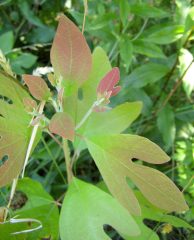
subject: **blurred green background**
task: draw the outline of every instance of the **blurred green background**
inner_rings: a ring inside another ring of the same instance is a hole
[[[194,220],[194,208],[193,204],[194,194],[194,94],[194,65],[193,61],[194,45],[194,2],[190,0],[104,0],[88,1],[88,9],[84,34],[92,51],[97,46],[101,46],[107,53],[113,66],[119,66],[121,73],[121,80],[122,92],[113,100],[112,106],[127,101],[134,101],[139,100],[143,102],[143,110],[141,115],[127,132],[133,133],[147,137],[159,145],[170,155],[172,160],[168,163],[156,168],[168,175],[184,192],[185,197],[190,207],[190,211],[179,216],[191,224]],[[84,11],[84,2],[80,0],[75,1],[49,0],[30,0],[26,1],[20,0],[1,0],[0,5],[0,48],[5,56],[9,61],[13,70],[17,74],[19,79],[23,73],[32,73],[36,68],[50,66],[50,49],[57,25],[57,14],[65,13],[81,29]],[[28,176],[41,182],[46,189],[56,198],[60,196],[64,190],[64,185],[62,177],[56,167],[55,161],[64,175],[65,167],[62,152],[54,141],[45,136],[32,156],[27,171]],[[96,183],[101,180],[99,173],[88,152],[84,151],[80,156],[75,171],[78,176],[86,180]],[[158,232],[161,239],[193,239],[191,231],[183,228],[175,228],[164,231],[162,222]],[[158,223],[150,220],[147,224],[154,229]],[[47,112],[51,111],[48,106]]]

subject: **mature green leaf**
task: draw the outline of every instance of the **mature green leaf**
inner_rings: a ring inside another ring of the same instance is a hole
[[[175,126],[174,113],[172,107],[168,104],[159,112],[157,120],[157,124],[158,128],[162,135],[164,142],[165,143],[167,148],[171,147],[175,138],[176,127]]]
[[[28,86],[29,90],[33,97],[40,101],[44,100],[48,100],[51,95],[50,90],[47,85],[45,81],[45,80],[38,76],[36,76],[24,74],[23,77],[23,79],[27,86]]]
[[[88,79],[89,74],[91,70],[92,63],[92,59],[91,55],[90,50],[85,39],[82,34],[76,26],[65,16],[61,16],[59,20],[59,24],[53,43],[51,50],[51,62],[54,68],[54,72],[59,82],[62,80],[62,84],[65,88],[65,95],[71,95],[73,90],[77,89],[81,85],[82,85],[84,81]]]
[[[112,109],[105,112],[92,113],[91,117],[88,120],[78,132],[81,135],[85,137],[92,136],[101,135],[105,132],[108,134],[114,134],[123,132],[127,127],[129,127],[132,122],[137,118],[141,111],[142,106],[142,102],[135,102],[129,103],[125,103],[120,105]],[[81,141],[78,137],[75,143],[76,150],[78,147],[79,149],[80,150],[84,148],[85,148],[85,144],[82,139]]]
[[[129,9],[130,10],[129,2],[127,1],[119,1],[120,12],[120,16],[122,23],[124,26],[126,25],[128,21],[128,17],[130,13]]]
[[[11,57],[10,56],[10,60],[11,66],[14,72],[18,74],[22,74],[26,72],[25,68],[26,69],[31,68],[36,62],[37,58],[38,57],[30,53],[22,53],[22,54],[15,58],[15,56]]]
[[[133,43],[134,48],[133,48],[135,53],[139,53],[140,54],[145,55],[151,58],[166,58],[166,57],[162,51],[162,49],[158,46],[152,43],[142,40],[135,40]]]
[[[149,62],[151,63],[148,63],[136,68],[128,77],[126,80],[126,85],[135,88],[140,88],[145,86],[148,84],[152,84],[159,80],[163,77],[168,73],[169,69],[167,66],[161,64],[153,63]]]
[[[160,9],[147,4],[142,4],[136,3],[138,4],[134,4],[130,6],[130,12],[134,13],[134,14],[144,18],[163,18],[168,16],[168,13],[163,10]]]
[[[194,81],[193,77],[194,71],[194,62],[193,55],[186,49],[181,49],[179,58],[180,64],[180,75],[182,76],[184,73],[184,76],[182,80],[183,82],[183,87],[188,97],[190,97],[192,92],[194,89]],[[186,70],[186,74],[185,72]]]
[[[71,240],[80,239],[80,235],[83,240],[97,240],[101,239],[106,240],[111,240],[105,233],[103,229],[104,224],[109,225],[125,236],[135,236],[139,234],[139,229],[137,225],[131,216],[126,209],[121,206],[112,196],[102,191],[96,187],[84,182],[74,178],[69,188],[64,200],[61,212],[60,219],[60,234],[62,240]]]
[[[140,214],[140,207],[134,194],[128,185],[126,179],[128,178],[134,182],[136,186],[140,189],[146,198],[155,205],[170,212],[173,211],[183,211],[188,209],[182,194],[174,184],[162,173],[154,169],[141,165],[133,163],[131,160],[135,158],[151,163],[160,164],[169,161],[169,158],[158,146],[147,139],[136,135],[127,135],[119,134],[121,135],[98,136],[90,137],[86,140],[88,148],[108,187],[112,194],[132,213],[138,215]]]
[[[6,32],[0,35],[0,50],[5,54],[11,50],[14,44],[14,36],[12,31],[7,31],[9,32]]]
[[[28,126],[31,120],[31,117],[25,110],[23,102],[23,99],[27,97],[30,98],[29,94],[25,90],[17,81],[4,73],[0,72],[0,146],[0,159],[7,158],[4,162],[0,168],[0,186],[3,186],[11,182],[20,172],[23,165],[30,136],[31,134],[31,127]]]
[[[52,239],[58,239],[59,217],[58,207],[55,203],[53,198],[47,193],[39,183],[27,178],[23,178],[25,179],[20,180],[17,187],[17,191],[15,197],[13,201],[12,206],[16,208],[12,213],[17,219],[25,218],[29,218],[38,220],[42,223],[42,227],[40,230],[34,231],[30,233],[25,233],[17,235],[11,235],[12,233],[20,231],[27,230],[37,227],[37,224],[29,224],[29,222],[12,224],[11,223],[1,224],[0,225],[1,238],[4,240],[11,240],[9,239],[18,240],[27,240],[44,239],[49,237]]]
[[[165,26],[164,27],[159,25],[154,27],[152,28],[154,29],[147,30],[148,32],[145,36],[144,38],[143,34],[141,38],[143,39],[143,40],[148,42],[149,45],[149,42],[159,44],[168,44],[172,43],[176,41],[182,37],[184,32],[184,27],[183,25],[179,25]]]
[[[126,65],[127,70],[130,65],[132,60],[133,52],[133,46],[128,36],[123,36],[120,41],[119,43],[120,51],[121,59],[123,60],[124,64],[125,67]]]
[[[80,90],[80,97],[76,92],[74,95],[67,97],[64,98],[63,107],[64,105],[64,111],[71,115],[77,125],[79,123],[86,113],[96,100],[97,99],[97,95],[96,90],[99,83],[104,76],[111,70],[111,66],[107,56],[103,49],[99,47],[97,47],[94,51],[92,55],[92,69],[88,78],[88,79],[82,86],[79,90]]]
[[[39,27],[43,27],[45,26],[39,18],[35,15],[30,6],[30,3],[27,1],[25,1],[19,0],[19,4],[18,5],[20,9],[20,10],[24,16],[28,21],[34,25]]]
[[[52,133],[59,134],[57,135],[64,137],[62,138],[68,139],[72,141],[73,141],[74,137],[74,124],[72,119],[67,113],[61,112],[57,112],[59,113],[54,114],[49,124],[49,129]]]

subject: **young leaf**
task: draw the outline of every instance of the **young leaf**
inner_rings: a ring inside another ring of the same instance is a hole
[[[52,118],[49,124],[49,129],[52,133],[57,134],[62,137],[69,140],[73,141],[74,137],[74,124],[72,119],[67,113],[61,112],[57,112]]]
[[[40,101],[44,100],[48,100],[48,99],[51,95],[50,91],[47,85],[44,80],[44,79],[38,76],[28,75],[24,74],[26,75],[23,75],[23,79],[27,86],[28,86],[29,90],[33,97]]]
[[[55,74],[58,79],[63,78],[63,83],[65,90],[66,95],[70,95],[72,90],[83,84],[84,81],[88,79],[92,64],[92,59],[90,50],[85,39],[82,34],[76,26],[65,16],[61,16],[59,20],[59,24],[57,30],[53,43],[51,50],[51,62],[53,66]]]
[[[120,90],[122,88],[119,86],[115,86],[118,82],[120,79],[120,73],[118,68],[116,67],[113,68],[113,69],[106,74],[100,82],[97,88],[97,94],[108,99],[112,96],[116,95]]]
[[[16,80],[5,74],[0,71],[0,146],[1,144],[0,153],[0,160],[4,159],[3,164],[0,164],[0,187],[10,183],[20,172],[22,168],[26,153],[27,148],[31,134],[32,129],[28,126],[31,120],[31,116],[26,112],[23,102],[23,98],[30,98],[29,94],[25,90]]]
[[[111,193],[132,213],[138,215],[140,214],[140,208],[137,200],[132,190],[130,190],[126,180],[128,178],[134,182],[136,186],[140,189],[146,198],[155,205],[170,212],[173,211],[183,211],[188,209],[182,194],[170,179],[158,171],[151,168],[133,163],[131,160],[135,158],[146,161],[146,162],[160,164],[169,161],[169,158],[158,146],[147,139],[136,135],[121,135],[99,136],[91,137],[86,140],[88,148],[106,183]]]
[[[112,239],[106,235],[103,229],[103,225],[107,224],[111,226],[121,234],[128,236],[135,236],[140,234],[139,229],[137,225],[131,216],[126,209],[121,206],[112,196],[104,192],[91,184],[85,183],[75,178],[74,178],[70,186],[63,202],[60,218],[60,234],[62,240],[71,240],[80,239],[89,240],[97,240],[101,239],[106,240]]]
[[[45,239],[48,235],[52,239],[58,239],[59,232],[58,227],[59,229],[59,213],[58,208],[53,199],[43,188],[39,182],[32,180],[28,178],[23,179],[19,180],[14,200],[11,207],[16,209],[12,209],[11,213],[12,213],[11,217],[15,217],[19,219],[24,218],[29,218],[37,220],[41,222],[42,228],[36,231],[31,232],[26,234],[19,234],[14,236],[10,234],[12,233],[27,230],[37,227],[37,225],[31,224],[28,222],[22,223],[12,224],[8,222],[4,224],[0,224],[1,239],[6,240],[14,239],[21,240],[27,239],[30,240],[41,239]]]

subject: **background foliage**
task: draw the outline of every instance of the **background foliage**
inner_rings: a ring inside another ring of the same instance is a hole
[[[159,0],[120,0],[88,1],[88,11],[85,28],[85,35],[92,51],[96,45],[102,46],[108,54],[113,66],[118,66],[121,71],[121,80],[122,90],[120,94],[114,98],[113,105],[120,103],[139,100],[143,102],[143,111],[141,115],[126,132],[133,133],[147,137],[162,147],[171,157],[172,161],[157,168],[169,176],[184,192],[185,197],[190,207],[190,211],[180,217],[192,224],[194,213],[194,207],[192,203],[194,196],[193,176],[194,172],[194,95],[193,91],[194,85],[194,67],[193,58],[194,48],[193,44],[194,36],[194,9],[192,0],[163,1]],[[83,1],[60,1],[30,0],[26,1],[18,0],[12,1],[0,1],[0,47],[10,63],[13,70],[19,77],[24,73],[30,73],[39,66],[50,66],[49,54],[57,23],[56,19],[58,14],[64,13],[79,26],[82,27],[84,8]],[[33,179],[41,182],[43,186],[59,203],[62,199],[66,182],[64,178],[65,172],[65,166],[62,152],[59,146],[45,134],[31,157],[27,170],[27,175]],[[147,220],[146,224],[159,234],[161,239],[192,239],[192,233],[188,228],[171,227],[173,223],[168,220],[169,224],[164,224],[160,218],[153,217],[151,222]],[[94,183],[97,183],[102,180],[96,167],[87,151],[82,151],[74,171],[78,177]],[[0,204],[4,203],[8,195],[8,189],[4,188],[1,192]],[[48,106],[47,111],[49,116],[53,110]],[[57,220],[57,213],[53,212]],[[116,233],[110,231],[112,235]]]

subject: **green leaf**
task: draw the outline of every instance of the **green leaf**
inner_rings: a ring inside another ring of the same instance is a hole
[[[16,57],[11,58],[13,57],[9,56],[11,64],[11,66],[14,72],[18,74],[23,74],[27,71],[25,70],[28,69],[32,67],[36,62],[37,58],[38,57],[30,53],[21,53],[21,55],[19,55],[19,56],[15,58]]]
[[[120,51],[121,59],[123,60],[124,64],[125,67],[126,65],[127,71],[131,63],[133,54],[133,46],[128,36],[123,36],[120,41],[119,43]]]
[[[78,132],[81,135],[85,137],[93,136],[97,135],[101,135],[105,132],[108,134],[114,134],[123,132],[139,115],[141,111],[142,107],[142,103],[140,102],[135,102],[129,103],[125,103],[120,105],[112,109],[105,112],[92,113],[91,117],[88,120]],[[74,145],[76,149],[79,148],[79,150],[85,148],[85,144],[82,139],[81,141],[78,137],[77,140]]]
[[[158,26],[153,27],[153,31],[152,29],[147,30],[147,34],[145,31],[145,36],[141,35],[143,36],[141,38],[145,41],[153,43],[160,44],[168,44],[172,43],[176,41],[182,37],[184,32],[184,26],[182,25],[163,26],[158,25]]]
[[[139,4],[134,4],[130,6],[130,12],[135,14],[136,15],[137,15],[144,18],[163,18],[168,16],[168,13],[163,10],[160,9],[147,4],[143,4],[143,3],[141,4],[137,3]]]
[[[51,94],[50,90],[47,85],[44,79],[38,76],[36,76],[24,74],[23,76],[22,76],[25,83],[28,86],[29,90],[33,97],[40,101],[45,100],[47,101],[51,96]]]
[[[74,120],[76,125],[79,123],[86,113],[96,100],[97,98],[97,94],[96,90],[98,85],[101,80],[106,74],[108,72],[111,70],[111,66],[107,56],[105,52],[102,48],[98,47],[96,47],[92,55],[92,69],[87,80],[82,86],[79,90],[80,90],[81,94],[80,93],[81,97],[78,97],[77,91],[74,95],[67,97],[65,97],[63,103],[65,113],[66,112],[70,115],[71,115]]]
[[[131,216],[126,209],[121,206],[112,196],[102,191],[96,187],[90,184],[86,183],[74,178],[70,186],[63,202],[62,208],[60,216],[60,234],[62,240],[71,240],[80,239],[80,235],[83,240],[97,240],[101,239],[106,240],[111,240],[105,233],[103,229],[103,226],[108,224],[118,231],[121,234],[125,236],[135,236],[139,234],[139,229],[137,225]]]
[[[32,24],[39,27],[45,27],[45,26],[39,18],[35,15],[30,6],[30,2],[29,4],[28,1],[25,1],[19,0],[19,4],[18,5],[20,9],[20,10],[26,19]]]
[[[111,193],[132,213],[138,215],[140,214],[140,206],[132,190],[130,189],[126,180],[128,178],[133,181],[138,188],[139,188],[146,198],[156,206],[169,212],[174,211],[183,211],[188,209],[182,194],[172,181],[162,173],[154,169],[141,165],[133,163],[131,160],[135,158],[151,163],[160,164],[169,161],[169,158],[158,146],[147,139],[136,135],[128,135],[119,134],[121,135],[97,136],[91,137],[86,140],[88,148],[106,183]]]
[[[10,183],[20,172],[23,165],[30,136],[31,136],[31,127],[28,126],[31,120],[31,116],[25,111],[25,108],[23,103],[23,99],[27,97],[30,98],[29,94],[25,90],[17,81],[4,73],[0,71],[0,146],[0,159],[7,158],[4,162],[2,166],[0,166],[0,187]]]
[[[128,21],[128,17],[130,12],[129,10],[130,10],[129,2],[127,1],[119,1],[120,12],[120,16],[122,23],[124,26],[126,25]]]
[[[13,31],[9,31],[7,32],[6,32],[0,35],[0,50],[5,54],[11,50],[14,44],[14,38]]]
[[[126,85],[135,88],[140,88],[145,86],[148,84],[152,84],[156,82],[166,75],[168,73],[169,69],[167,66],[161,64],[153,63],[149,62],[151,63],[148,63],[136,68],[127,78],[126,81]]]
[[[25,178],[18,182],[17,191],[14,199],[12,205],[17,208],[22,204],[21,208],[15,210],[11,213],[18,219],[25,218],[30,218],[38,220],[41,222],[43,227],[39,230],[29,233],[25,233],[17,235],[12,235],[12,238],[10,233],[31,229],[38,226],[37,225],[27,223],[29,222],[24,223],[10,224],[12,223],[0,224],[1,238],[5,240],[13,239],[16,240],[20,240],[29,239],[27,240],[41,239],[49,237],[53,239],[58,239],[59,217],[59,213],[58,208],[54,200],[43,188],[39,183],[33,180]]]
[[[176,129],[175,125],[174,114],[172,107],[168,104],[159,112],[157,120],[157,125],[159,130],[162,135],[164,142],[166,145],[167,149],[172,146],[173,142],[174,142]]]
[[[152,43],[142,40],[135,40],[133,43],[134,48],[133,48],[135,53],[137,53],[147,56],[151,58],[166,58],[166,57],[162,51],[162,49],[158,46]]]
[[[65,91],[64,90],[65,95],[71,95],[74,90],[81,85],[88,79],[89,74],[91,70],[92,62],[91,53],[86,41],[82,34],[79,30],[77,26],[66,17],[62,15],[59,20],[59,24],[57,30],[52,46],[51,51],[51,62],[53,66],[55,74],[60,84],[61,80]]]
[[[184,76],[182,80],[183,82],[183,87],[185,92],[188,98],[189,97],[190,97],[192,92],[194,89],[194,82],[193,78],[194,70],[194,62],[193,55],[186,49],[181,49],[180,52],[179,60],[180,64],[180,69],[179,67],[180,72],[180,76],[182,76],[184,73]],[[185,72],[186,70],[186,74]]]

